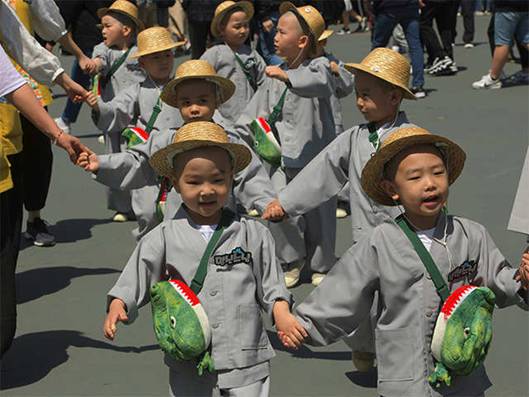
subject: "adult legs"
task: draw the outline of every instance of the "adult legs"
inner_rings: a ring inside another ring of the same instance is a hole
[[[463,18],[464,29],[463,38],[463,42],[466,44],[471,44],[474,39],[474,33],[475,29],[474,24],[474,20],[475,0],[461,0],[461,11]]]
[[[412,68],[412,87],[422,87],[424,84],[424,59],[423,48],[420,39],[420,30],[419,17],[418,15],[414,17],[404,18],[399,21],[400,25],[403,27],[408,44]]]
[[[83,102],[75,103],[68,97],[67,102],[61,117],[66,124],[68,125],[76,122],[79,113]],[[88,89],[90,84],[90,76],[82,71],[79,66],[77,59],[75,59],[72,65],[71,74],[72,79],[81,85],[83,88]],[[88,57],[92,56],[93,48],[84,48],[83,51]]]
[[[192,55],[192,59],[199,59],[205,51],[209,32],[210,21],[189,21],[189,32],[190,40]]]

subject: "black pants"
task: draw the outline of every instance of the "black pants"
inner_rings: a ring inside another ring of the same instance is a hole
[[[474,34],[475,30],[474,23],[475,0],[461,0],[461,13],[463,17],[464,32],[463,35],[463,41],[465,44],[473,42],[474,38]]]
[[[190,42],[192,54],[192,59],[199,59],[205,51],[209,35],[210,25],[211,21],[194,21],[190,20],[188,24],[189,28],[189,32]]]
[[[23,203],[27,211],[36,211],[44,208],[48,195],[52,171],[53,156],[52,152],[50,139],[36,128],[32,123],[27,120],[24,116],[20,115],[21,124],[23,132],[23,146],[22,157],[23,159],[22,170],[24,182]]]
[[[428,63],[432,63],[436,57],[442,58],[446,55],[453,59],[453,54],[452,45],[454,33],[454,17],[453,12],[454,6],[452,2],[442,3],[431,2],[426,2],[425,7],[421,10],[420,23],[420,28],[421,40],[428,54]],[[442,42],[440,42],[438,36],[433,27],[434,19]]]
[[[6,350],[10,347],[15,334],[16,326],[16,294],[15,271],[20,245],[20,238],[22,218],[23,214],[22,210],[23,200],[23,154],[19,153],[8,157],[11,167],[11,171],[14,187],[0,194],[0,307],[0,355],[3,355]]]

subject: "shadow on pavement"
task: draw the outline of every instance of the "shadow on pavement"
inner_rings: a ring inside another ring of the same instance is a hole
[[[16,274],[17,303],[21,304],[52,294],[69,286],[72,279],[77,277],[99,275],[114,273],[119,273],[119,270],[108,268],[81,268],[66,266],[40,268],[21,272]]]
[[[351,360],[351,351],[334,352],[330,351],[314,351],[305,345],[301,345],[298,350],[293,350],[285,348],[281,343],[278,338],[275,332],[267,331],[269,339],[271,343],[274,350],[286,352],[290,353],[292,356],[300,358],[307,358],[329,360],[340,360],[342,361]]]
[[[66,362],[70,358],[67,351],[70,346],[112,350],[125,353],[135,353],[135,349],[131,347],[120,347],[84,336],[81,332],[72,330],[60,330],[40,332],[22,335],[16,338],[11,346],[2,359],[0,390],[4,390],[32,384],[42,379],[54,369]]]
[[[368,388],[377,388],[377,371],[375,367],[367,372],[354,371],[345,373],[346,377],[350,379],[351,382],[358,386]]]

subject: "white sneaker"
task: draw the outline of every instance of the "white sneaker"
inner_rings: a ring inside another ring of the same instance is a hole
[[[299,281],[301,272],[301,270],[303,267],[303,262],[299,262],[291,265],[289,270],[285,271],[284,270],[284,275],[285,283],[287,288],[291,288],[295,286]]]
[[[320,284],[323,280],[325,278],[326,274],[322,273],[313,273],[311,277],[311,281],[312,285],[316,286],[316,287],[320,285]]]
[[[472,83],[472,87],[475,89],[498,89],[502,87],[502,84],[500,79],[495,79],[497,80],[492,79],[492,78],[489,72],[488,74],[484,75],[480,80]]]
[[[112,219],[114,223],[115,222],[127,222],[129,219],[128,215],[124,213],[116,212]]]
[[[65,133],[69,134],[70,132],[70,124],[65,122],[62,118],[63,117],[57,117],[59,118],[55,118],[54,120],[58,127]]]
[[[251,217],[259,217],[259,212],[255,209],[251,209],[247,211],[247,215]]]
[[[465,45],[464,43],[464,48],[469,49],[473,48],[476,46],[472,43],[466,43]]]
[[[347,211],[345,209],[341,208],[338,207],[336,210],[336,218],[338,219],[342,219],[347,217],[348,215]]]
[[[103,135],[99,135],[97,139],[99,141],[97,142],[104,145],[105,143],[105,136]]]

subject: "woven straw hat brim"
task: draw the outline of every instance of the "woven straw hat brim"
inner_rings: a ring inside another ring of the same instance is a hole
[[[97,15],[100,19],[101,18],[106,15],[110,12],[114,12],[120,14],[121,14],[131,19],[136,25],[138,29],[138,31],[140,31],[144,29],[144,25],[143,24],[138,18],[123,10],[118,9],[110,7],[106,7],[97,10]]]
[[[325,23],[321,15],[314,7],[308,6],[302,6],[298,8],[309,7],[315,10],[318,14],[312,13],[321,17],[315,19],[312,21],[307,20],[306,15],[300,12],[299,9],[292,3],[287,1],[280,4],[279,11],[280,15],[290,11],[297,15],[298,18],[304,21],[305,25],[309,28],[311,34],[315,40],[319,40],[325,30]],[[318,19],[319,21],[315,20]]]
[[[178,41],[180,42],[176,42],[164,44],[151,48],[141,51],[136,51],[132,56],[131,54],[130,58],[139,58],[139,57],[171,49],[184,45],[186,43],[183,41]]]
[[[199,139],[201,140],[188,140],[181,142],[171,144],[153,154],[149,161],[151,165],[159,175],[165,176],[171,178],[177,177],[173,166],[174,158],[178,155],[191,150],[204,147],[218,147],[228,151],[233,159],[233,169],[235,174],[247,167],[251,160],[251,152],[247,147],[241,144],[231,143],[222,143]]]
[[[396,204],[387,194],[383,189],[381,185],[385,165],[400,152],[409,147],[422,144],[433,144],[439,148],[443,154],[447,169],[448,175],[448,181],[450,185],[458,178],[462,171],[465,163],[466,155],[461,147],[447,138],[438,135],[430,134],[413,134],[401,137],[386,145],[383,144],[379,150],[366,164],[362,172],[361,181],[362,188],[369,197],[380,204],[388,206],[395,206]],[[393,134],[399,134],[397,129]]]
[[[417,99],[413,93],[409,89],[406,85],[403,84],[395,78],[385,73],[383,74],[373,71],[371,67],[362,64],[356,63],[346,63],[344,65],[347,70],[354,73],[355,70],[359,70],[374,76],[390,83],[404,90],[404,98],[412,100],[416,100]]]
[[[220,96],[218,106],[231,98],[235,91],[235,84],[230,80],[217,75],[190,75],[188,76],[183,76],[173,79],[166,85],[161,94],[161,99],[168,104],[174,107],[178,107],[176,93],[176,88],[185,81],[195,79],[200,79],[214,83],[220,90]]]
[[[227,7],[214,16],[210,26],[210,30],[212,35],[217,38],[222,34],[219,29],[219,25],[226,14],[235,8],[241,8],[247,16],[250,21],[254,14],[254,7],[252,3],[248,1],[236,1],[235,3]]]
[[[324,31],[318,39],[320,42],[327,39],[334,34],[334,31],[328,29]]]

